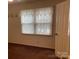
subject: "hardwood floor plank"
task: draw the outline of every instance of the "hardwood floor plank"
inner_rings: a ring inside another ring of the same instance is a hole
[[[51,49],[47,49],[43,48],[35,47],[22,45],[9,43],[8,48],[9,52],[8,50],[8,59],[58,59],[55,55],[55,51]],[[52,55],[54,56],[51,56]]]

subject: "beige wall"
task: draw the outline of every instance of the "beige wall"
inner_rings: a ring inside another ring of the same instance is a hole
[[[20,15],[20,11],[22,10],[35,8],[44,7],[52,6],[52,7],[56,5],[56,3],[63,1],[61,0],[62,1],[58,0],[45,0],[47,1],[44,1],[40,2],[42,1],[35,2],[31,2],[25,3],[27,2],[23,3],[13,4],[9,4],[9,42],[12,43],[16,43],[20,44],[29,45],[41,47],[50,48],[55,49],[55,40],[53,36],[45,36],[31,35],[25,35],[21,33],[21,28]],[[55,9],[59,9],[56,11],[60,14],[57,15],[61,14],[62,13],[60,9],[59,10],[60,6]],[[66,29],[68,29],[64,27],[64,32],[65,30]],[[61,22],[64,24],[67,24],[65,23]],[[66,47],[66,43],[64,46]],[[63,17],[65,16],[60,15]],[[16,17],[17,14],[18,17]],[[56,17],[58,18],[60,16]],[[65,12],[66,14],[66,11]],[[55,23],[54,24],[55,26]]]
[[[54,43],[55,45],[55,39],[54,41],[53,36],[46,36],[32,35],[25,35],[21,33],[21,28],[20,15],[19,17],[20,13],[21,9],[22,10],[34,8],[45,7],[52,6],[53,8],[54,3],[49,1],[43,1],[45,2],[41,1],[43,2],[38,1],[40,2],[33,2],[25,3],[11,4],[9,6],[9,42],[12,43],[16,43],[20,44],[29,45],[41,47],[50,48],[54,49],[55,47]],[[14,16],[18,15],[18,17],[16,17]]]

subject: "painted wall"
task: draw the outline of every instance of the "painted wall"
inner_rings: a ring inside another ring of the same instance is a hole
[[[20,11],[22,10],[35,8],[44,7],[53,6],[53,4],[46,1],[47,2],[35,2],[23,3],[13,4],[9,5],[9,42],[11,43],[15,43],[27,45],[38,46],[39,47],[52,48],[52,49],[56,46],[54,45],[55,43],[55,39],[54,41],[53,36],[46,36],[32,35],[25,35],[21,33],[21,23],[20,19],[21,21],[20,16]],[[19,17],[16,17],[17,16]]]
[[[20,14],[21,9],[22,10],[36,8],[45,7],[52,6],[52,7],[56,5],[57,3],[63,1],[61,0],[48,0],[44,1],[40,2],[42,1],[37,1],[35,2],[36,1],[32,2],[25,3],[27,2],[21,3],[15,4],[17,3],[13,4],[9,4],[9,25],[8,23],[9,27],[9,42],[12,43],[16,43],[20,44],[29,45],[41,47],[50,48],[55,49],[55,40],[53,36],[45,36],[31,35],[25,35],[21,33],[21,27]],[[61,12],[60,10],[59,12]]]

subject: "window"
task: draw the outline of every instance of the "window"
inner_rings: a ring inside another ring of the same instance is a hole
[[[52,33],[51,29],[52,31],[52,13],[53,15],[52,10],[53,12],[52,8],[48,7],[50,8],[41,8],[37,9],[25,10],[21,11],[21,18],[22,32],[24,34],[34,34],[47,35],[51,35]]]

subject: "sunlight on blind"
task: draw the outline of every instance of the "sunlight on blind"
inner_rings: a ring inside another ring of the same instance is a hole
[[[34,28],[33,24],[34,18],[33,14],[34,14],[33,10],[25,10],[21,12],[21,17],[22,29],[22,33],[27,34],[34,34]]]
[[[24,23],[33,23],[34,18],[33,14],[34,14],[33,10],[24,10],[26,11],[22,11],[21,14],[21,22]]]
[[[27,34],[27,33],[30,34],[34,34],[34,28],[33,24],[22,24],[22,33]]]
[[[39,8],[41,9],[37,9],[36,14],[36,22],[39,23],[50,23],[52,20],[52,9],[50,8]]]
[[[36,27],[36,33],[39,34],[50,35],[50,27],[51,29],[50,24],[37,24]]]
[[[36,24],[37,22],[36,29],[36,33],[39,34],[50,35],[51,29],[52,16],[52,9],[50,8],[39,8],[41,9],[37,9],[36,14]]]

